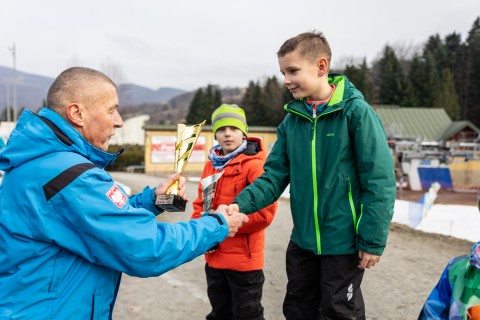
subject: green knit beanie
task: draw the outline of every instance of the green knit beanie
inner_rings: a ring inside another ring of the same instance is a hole
[[[212,115],[212,121],[213,133],[215,134],[218,129],[225,126],[229,126],[234,127],[240,129],[247,137],[248,129],[244,110],[238,106],[234,104],[223,104],[215,110]]]

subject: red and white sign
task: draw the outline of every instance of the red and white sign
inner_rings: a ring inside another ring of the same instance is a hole
[[[177,138],[176,136],[156,136],[151,136],[151,163],[174,163],[175,159],[175,145]],[[188,163],[204,163],[206,160],[206,140],[205,136],[200,136],[197,141],[192,151]]]
[[[122,208],[126,203],[127,202],[127,198],[120,189],[117,185],[113,185],[106,194],[106,195],[118,208]]]

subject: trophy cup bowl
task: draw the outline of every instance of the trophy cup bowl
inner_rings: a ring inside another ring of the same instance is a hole
[[[191,126],[187,126],[183,124],[177,124],[177,139],[175,143],[175,156],[174,171],[182,174],[187,164],[195,144],[206,121],[203,121],[202,123]],[[156,196],[155,205],[158,209],[171,212],[180,212],[185,211],[187,201],[178,196],[179,189],[178,180],[172,183],[167,189],[166,194]]]

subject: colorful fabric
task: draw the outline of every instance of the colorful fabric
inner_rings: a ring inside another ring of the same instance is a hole
[[[264,229],[270,225],[273,220],[277,206],[277,202],[249,215],[249,221],[242,226],[233,238],[228,238],[219,244],[218,249],[213,253],[205,254],[205,260],[211,268],[228,269],[238,271],[250,271],[263,269],[264,263],[264,246],[265,236]],[[237,156],[224,167],[222,176],[217,182],[212,206],[215,210],[220,204],[230,204],[237,194],[264,172],[263,167],[267,155],[265,147],[261,140],[250,136],[247,140],[247,148]],[[198,184],[198,197],[194,201],[192,218],[199,218],[202,214],[204,203],[202,185]],[[220,173],[213,166],[211,161],[208,161],[203,168],[202,179],[209,176]]]
[[[230,153],[224,156],[221,155],[222,151],[221,146],[219,145],[213,146],[210,151],[209,155],[209,159],[212,163],[215,169],[220,171],[233,159],[238,155],[245,150],[245,149],[247,145],[247,140],[244,140],[240,146],[237,149]]]
[[[160,213],[154,206],[154,189],[146,188],[140,193],[128,198],[103,168],[116,159],[118,153],[111,154],[94,147],[59,115],[45,107],[37,115],[28,110],[24,110],[4,149],[0,153],[0,169],[5,171],[0,192],[0,319],[111,319],[122,272],[136,277],[148,277],[157,276],[183,263],[193,259],[224,239],[228,234],[228,226],[222,217],[223,226],[215,217],[205,217],[193,222],[182,222],[175,224],[157,222],[155,215]]]
[[[212,115],[212,128],[214,135],[218,129],[225,126],[231,126],[240,129],[247,137],[248,129],[244,110],[238,106],[234,104],[223,104],[215,110]]]
[[[427,299],[419,315],[419,320],[439,319],[468,320],[467,311],[468,309],[480,304],[480,270],[478,267],[478,252],[479,242],[472,247],[472,253],[469,255],[460,256],[452,259],[444,270],[438,282]]]
[[[371,106],[364,99],[362,95],[345,76],[331,73],[329,82],[336,85],[336,89],[325,110],[314,119],[300,99],[288,103],[285,108],[288,113],[277,129],[277,139],[265,164],[265,173],[235,198],[241,212],[250,213],[271,203],[281,196],[286,187],[290,184],[290,203],[294,227],[292,231],[291,240],[303,249],[316,254],[352,254],[360,250],[377,255],[382,254],[386,244],[389,224],[392,218],[396,191],[396,184],[393,161],[381,121]]]
[[[480,241],[479,241],[472,246],[472,252],[470,260],[470,264],[474,267],[480,270]]]

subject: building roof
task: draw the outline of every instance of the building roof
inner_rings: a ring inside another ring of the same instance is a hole
[[[440,139],[441,140],[446,140],[454,135],[459,132],[467,128],[469,128],[478,133],[480,133],[480,129],[474,125],[474,124],[469,121],[452,121],[449,127],[445,130]]]
[[[393,106],[379,106],[375,109],[381,119],[387,135],[393,137],[428,140],[441,140],[445,135],[446,130],[449,128],[452,122],[443,108],[404,108]],[[450,136],[459,131],[452,132]]]

